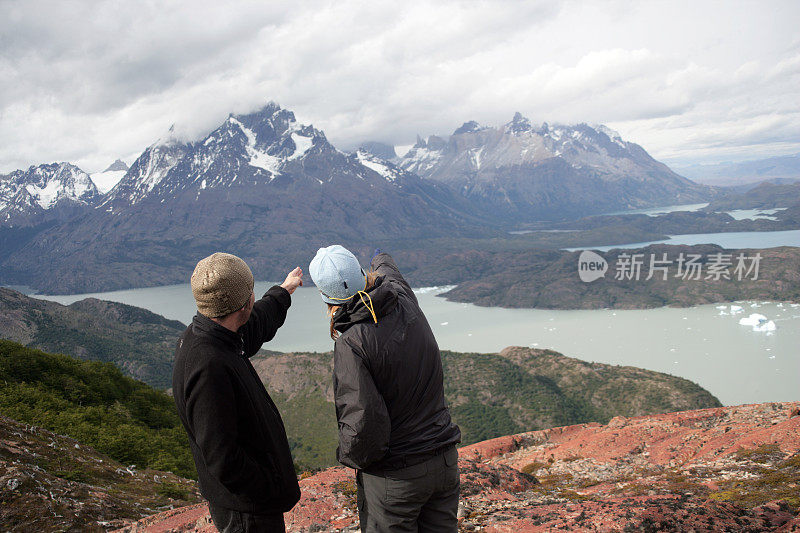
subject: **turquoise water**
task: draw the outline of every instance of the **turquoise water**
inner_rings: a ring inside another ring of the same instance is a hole
[[[698,203],[694,204],[684,204],[632,210],[610,212],[602,214],[607,215],[617,215],[640,214],[645,214],[649,216],[656,216],[673,212],[682,211],[696,211],[710,205],[707,203]]]
[[[642,247],[657,243],[670,244],[682,244],[689,245],[710,243],[731,249],[756,248],[769,248],[783,246],[791,246],[800,247],[800,230],[787,230],[783,231],[713,233],[672,235],[666,240],[641,242],[628,244],[622,244],[609,246],[566,248],[566,250],[572,251],[588,249],[602,251],[607,251],[613,249],[629,249]]]
[[[494,352],[511,345],[554,349],[566,355],[588,361],[635,366],[668,373],[695,381],[717,396],[726,405],[772,401],[800,400],[800,303],[788,304],[757,302],[739,302],[738,307],[707,305],[685,309],[667,308],[644,310],[587,310],[565,311],[490,308],[448,301],[438,296],[443,288],[418,289],[418,297],[441,348],[459,351]],[[285,324],[274,339],[264,348],[280,351],[327,351],[332,349],[324,307],[315,288],[302,287],[296,292]],[[188,324],[196,310],[188,284],[69,296],[35,296],[67,304],[89,296],[132,304]],[[771,321],[774,330],[755,331],[752,326],[741,325],[738,321],[753,314],[764,315],[763,325]],[[256,292],[264,292],[271,283],[258,282]]]

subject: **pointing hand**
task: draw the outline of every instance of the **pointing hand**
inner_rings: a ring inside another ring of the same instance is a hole
[[[302,281],[303,271],[299,266],[294,269],[287,276],[285,280],[280,286],[285,289],[291,294],[295,291],[297,287],[303,285]]]

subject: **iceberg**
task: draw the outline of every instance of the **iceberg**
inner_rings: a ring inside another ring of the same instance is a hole
[[[754,332],[763,332],[768,333],[774,332],[777,328],[774,321],[770,320],[765,316],[754,312],[747,317],[739,319],[739,325],[751,326]]]
[[[760,332],[767,332],[765,333],[770,334],[777,329],[776,325],[772,319],[760,325],[753,327],[753,331]]]

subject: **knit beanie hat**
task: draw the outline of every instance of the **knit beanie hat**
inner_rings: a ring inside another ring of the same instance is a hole
[[[199,261],[191,277],[191,289],[197,305],[198,311],[205,316],[212,318],[224,316],[240,309],[248,303],[254,287],[254,278],[250,269],[242,259],[234,255],[226,253],[215,253]]]
[[[350,300],[357,292],[365,290],[366,276],[357,259],[350,251],[339,245],[333,245],[328,247],[319,249],[309,266],[309,270],[312,280],[319,290],[323,301],[335,305],[341,305]]]

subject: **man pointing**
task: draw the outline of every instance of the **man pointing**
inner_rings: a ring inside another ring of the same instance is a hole
[[[300,492],[282,419],[268,393],[249,360],[282,326],[291,303],[291,295],[302,282],[302,271],[299,267],[290,272],[282,284],[271,287],[261,299],[255,300],[253,275],[244,260],[230,254],[216,253],[198,262],[190,280],[198,312],[178,341],[173,372],[173,393],[180,418],[188,434],[190,446],[197,469],[201,493],[208,501],[213,522],[220,531],[285,531],[283,513],[289,511],[299,500]]]

